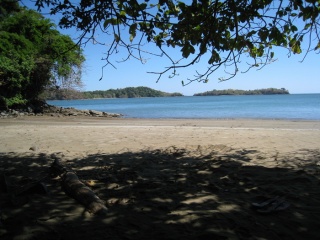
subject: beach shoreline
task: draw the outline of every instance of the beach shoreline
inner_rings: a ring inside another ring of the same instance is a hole
[[[128,125],[129,123],[133,125],[177,125],[187,123],[203,126],[210,126],[210,123],[213,127],[216,124],[228,127],[238,123],[242,124],[246,124],[249,126],[255,125],[259,125],[271,127],[276,127],[287,124],[292,126],[301,124],[310,125],[308,124],[314,125],[315,128],[320,128],[320,120],[300,119],[266,119],[244,118],[128,118],[124,117],[112,118],[102,117],[80,116],[50,116],[47,115],[43,116],[24,116],[16,117],[0,118],[0,124],[9,124],[26,123],[24,124],[41,123],[46,124],[53,123],[61,124],[68,123],[98,124],[123,124]]]
[[[317,149],[320,136],[320,121],[259,120],[235,119],[140,119],[79,117],[46,117],[30,117],[10,119],[0,119],[1,134],[0,139],[0,152],[14,151],[18,149],[22,151],[28,151],[31,146],[48,153],[56,151],[72,151],[71,155],[79,153],[110,152],[115,152],[125,148],[133,151],[137,151],[147,148],[163,148],[171,146],[184,147],[188,146],[224,144],[235,147],[242,148],[274,149],[279,152],[305,148]]]
[[[317,239],[320,225],[320,193],[319,189],[320,175],[320,121],[298,120],[215,119],[139,119],[117,118],[29,116],[25,117],[0,119],[0,172],[5,173],[15,185],[33,182],[41,177],[50,191],[50,196],[33,196],[28,198],[28,204],[14,207],[7,205],[3,194],[0,200],[0,208],[7,218],[3,222],[5,229],[4,239],[10,239],[28,234],[34,238],[43,239],[36,234],[50,234],[57,239],[102,239],[106,237],[113,239],[298,239]],[[62,191],[58,180],[41,176],[46,173],[56,158],[78,174],[79,178],[96,192],[99,197],[105,201],[110,213],[100,219],[84,213],[85,208]],[[273,198],[280,197],[288,206],[277,212],[270,211],[262,215],[250,206],[256,197]]]

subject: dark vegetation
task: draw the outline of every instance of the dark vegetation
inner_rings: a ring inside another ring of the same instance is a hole
[[[266,88],[266,89],[246,90],[229,89],[225,90],[214,90],[201,93],[194,94],[194,96],[211,96],[230,95],[264,95],[283,94],[289,94],[289,91],[284,88],[279,89],[275,88]]]
[[[153,97],[169,97],[184,96],[180,93],[168,93],[156,90],[146,87],[126,87],[128,88],[118,89],[101,90],[91,91],[80,91],[72,89],[53,89],[45,91],[42,97],[48,100],[60,100],[83,99],[109,98],[130,98]],[[194,94],[194,96],[209,96],[232,95],[264,95],[285,94],[289,94],[289,91],[284,88],[279,89],[275,88],[265,88],[267,89],[245,90],[230,89],[222,90],[215,90],[199,93]]]
[[[20,7],[18,1],[6,0],[0,0],[0,86],[0,110],[17,109],[28,109],[26,108],[38,109],[43,106],[44,102],[40,96],[45,89],[51,87],[67,87],[71,88],[77,86],[81,83],[81,68],[84,57],[79,46],[75,44],[69,36],[63,35],[57,30],[55,26],[50,20],[45,18],[39,13],[35,11]]]
[[[42,97],[48,100],[59,100],[80,99],[84,99],[107,98],[130,98],[153,97],[167,97],[184,96],[180,93],[168,93],[156,90],[146,87],[128,87],[121,89],[112,89],[106,90],[86,91],[82,92],[71,89],[54,89],[50,91],[46,91]]]

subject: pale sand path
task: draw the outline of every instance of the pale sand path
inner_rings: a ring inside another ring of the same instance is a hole
[[[62,152],[68,155],[83,155],[97,153],[115,153],[128,150],[135,152],[144,149],[154,149],[175,146],[179,148],[185,148],[189,146],[201,146],[222,144],[234,148],[256,149],[260,151],[273,153],[282,152],[291,152],[303,149],[319,149],[320,133],[320,121],[298,121],[276,120],[199,120],[193,119],[187,120],[173,119],[175,120],[134,119],[76,118],[30,117],[14,119],[0,119],[0,152],[27,152],[32,147],[36,147],[37,152],[47,153]]]

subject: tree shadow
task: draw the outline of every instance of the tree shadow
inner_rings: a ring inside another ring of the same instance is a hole
[[[14,204],[9,194],[2,193],[0,201],[1,207],[2,239],[210,239],[317,239],[320,225],[320,204],[319,175],[320,151],[304,149],[284,155],[269,156],[254,149],[234,149],[221,145],[185,149],[177,148],[173,146],[166,149],[146,149],[139,152],[122,151],[116,154],[94,154],[80,159],[64,160],[62,155],[57,154],[54,157],[60,157],[63,163],[74,170],[82,181],[92,188],[101,199],[105,200],[110,212],[105,216],[92,216],[85,212],[85,208],[61,191],[60,178],[52,178],[49,173],[50,165],[53,161],[53,156],[41,154],[35,155],[30,154],[0,153],[0,171],[5,173],[14,189],[39,179],[47,185],[48,195],[29,194],[26,201]],[[256,196],[275,197],[283,197],[292,205],[284,211],[265,214],[259,213],[252,208],[251,203]]]

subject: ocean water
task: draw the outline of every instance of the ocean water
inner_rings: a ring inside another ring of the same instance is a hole
[[[181,118],[185,119],[200,118],[213,118],[217,119],[236,118],[265,119],[293,119],[320,120],[320,94],[291,94],[287,95],[269,95],[235,96],[202,96],[151,98],[110,99],[76,100],[61,100],[47,101],[49,104],[64,107],[73,107],[79,109],[86,109],[102,111],[106,112],[123,114],[125,118]]]

